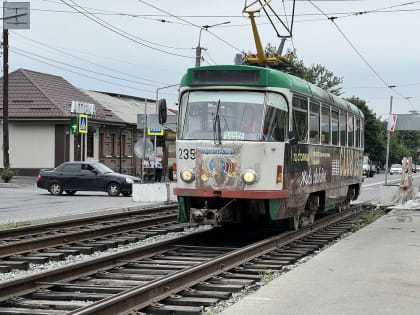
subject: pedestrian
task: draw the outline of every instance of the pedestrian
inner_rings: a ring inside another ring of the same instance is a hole
[[[163,161],[163,157],[160,153],[160,155],[157,155],[155,159],[155,182],[161,182],[162,180],[163,164],[162,159]]]

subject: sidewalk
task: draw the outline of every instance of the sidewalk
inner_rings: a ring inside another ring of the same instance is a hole
[[[280,276],[253,294],[246,297],[220,314],[227,315],[253,315],[257,314],[272,315],[338,315],[351,315],[370,314],[393,315],[397,314],[416,315],[420,313],[420,210],[395,209],[378,220],[335,244],[294,269]]]
[[[37,177],[33,176],[14,176],[11,181],[12,182],[7,183],[3,182],[4,181],[0,179],[0,188],[16,188],[29,187],[31,186],[36,187],[36,185]]]

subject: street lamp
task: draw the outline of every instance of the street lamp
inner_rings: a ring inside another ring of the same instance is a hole
[[[203,48],[201,46],[201,34],[202,30],[204,30],[208,31],[208,29],[214,27],[222,25],[229,24],[230,22],[231,21],[227,21],[220,23],[211,25],[207,25],[201,26],[199,34],[198,46],[196,48],[196,59],[195,66],[198,67],[200,66],[201,60],[201,53]]]

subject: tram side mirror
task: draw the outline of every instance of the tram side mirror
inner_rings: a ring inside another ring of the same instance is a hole
[[[294,130],[292,130],[288,132],[288,137],[289,143],[293,145],[298,144],[298,135],[296,131]]]
[[[167,110],[166,99],[159,99],[158,102],[158,115],[159,123],[162,124],[166,123],[167,119]]]

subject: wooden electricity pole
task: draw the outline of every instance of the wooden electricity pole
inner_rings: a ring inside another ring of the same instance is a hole
[[[10,166],[9,155],[9,139],[8,116],[8,29],[3,29],[3,88],[3,162],[4,170]]]

